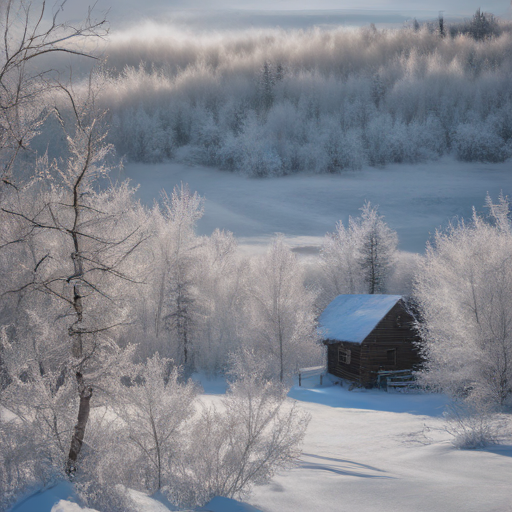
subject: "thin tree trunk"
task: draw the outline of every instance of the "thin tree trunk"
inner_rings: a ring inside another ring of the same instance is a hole
[[[74,274],[68,281],[75,280],[73,288],[73,307],[76,317],[76,322],[70,329],[70,334],[73,338],[72,351],[74,358],[83,359],[83,341],[82,336],[83,306],[80,282],[83,277],[83,263],[79,233],[79,228],[81,220],[80,188],[88,168],[92,153],[92,130],[88,137],[88,145],[86,158],[82,170],[75,180],[73,188],[73,200],[74,222],[70,233],[73,239],[74,251],[71,256],[74,267]],[[93,391],[92,387],[85,385],[81,371],[83,361],[81,361],[76,376],[80,401],[77,421],[75,425],[66,467],[66,473],[72,478],[77,468],[77,462],[82,446],[90,411],[90,401]]]
[[[86,387],[83,381],[83,377],[81,373],[77,372],[76,377],[78,384],[78,388],[80,399],[79,409],[77,422],[75,425],[66,467],[66,473],[71,477],[75,474],[77,467],[77,460],[82,446],[89,415],[90,411],[90,401],[93,391],[92,387]]]
[[[156,427],[154,420],[153,414],[150,408],[150,419],[153,436],[156,450],[157,458],[158,480],[158,484],[157,491],[159,491],[161,487],[161,453],[158,433]]]
[[[279,343],[280,363],[280,381],[282,384],[284,377],[284,362],[283,357],[284,359],[283,348],[283,338],[281,330],[281,320],[279,316]]]

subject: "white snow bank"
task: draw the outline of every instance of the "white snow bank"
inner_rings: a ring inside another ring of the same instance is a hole
[[[269,484],[256,487],[248,502],[266,512],[338,511],[391,512],[502,512],[512,511],[512,496],[510,484],[512,480],[512,445],[486,450],[456,450],[451,443],[451,437],[443,428],[444,418],[429,416],[434,410],[433,398],[442,401],[440,395],[426,395],[388,394],[383,391],[353,392],[337,387],[304,390],[293,388],[289,396],[309,399],[298,404],[312,415],[303,446],[303,452],[298,467],[275,476]],[[404,411],[409,407],[415,407],[414,415]],[[325,407],[324,402],[331,400],[331,407]],[[399,414],[389,410],[403,410]]]
[[[197,510],[203,512],[261,512],[260,510],[246,503],[243,503],[232,499],[221,497],[215,497],[207,505]]]
[[[134,507],[141,512],[169,512],[171,509],[166,506],[161,502],[165,499],[162,495],[151,497],[141,492],[131,489],[127,489],[128,494],[133,503]]]
[[[78,497],[71,482],[60,482],[51,487],[38,492],[21,501],[11,509],[11,512],[107,512],[80,506]],[[133,509],[139,512],[168,512],[171,510],[177,511],[182,509],[167,507],[161,502],[166,499],[161,496],[150,497],[143,493],[128,488],[128,495],[132,501]]]
[[[81,506],[77,503],[78,499],[72,484],[68,482],[60,482],[54,486],[36,493],[16,505],[10,512],[110,512],[106,510],[102,511]],[[174,506],[160,493],[150,496],[144,493],[131,489],[125,489],[131,501],[131,509],[140,512],[192,512]],[[206,506],[195,510],[206,512],[260,512],[260,510],[248,504],[231,499],[220,497],[215,497]]]
[[[78,509],[54,509],[53,507],[58,505],[61,501],[65,503],[69,503],[77,501],[77,496],[72,484],[69,482],[60,482],[55,485],[37,492],[26,498],[18,502],[11,510],[11,512],[74,512],[77,510],[84,510],[79,507]],[[90,511],[92,509],[86,509]]]
[[[76,503],[65,500],[61,500],[51,508],[51,512],[98,512],[96,509],[84,508],[81,507]],[[43,512],[43,510],[40,511]]]
[[[331,340],[361,343],[401,298],[399,295],[362,295],[339,295],[329,304],[319,318],[319,327],[323,338]]]

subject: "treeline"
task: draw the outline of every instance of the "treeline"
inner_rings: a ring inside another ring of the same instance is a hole
[[[258,31],[212,38],[186,38],[161,35],[152,40],[114,39],[109,46],[101,102],[108,109],[112,126],[109,137],[120,155],[126,155],[131,161],[154,162],[175,158],[216,166],[254,176],[270,176],[302,172],[331,172],[403,162],[412,163],[431,160],[450,153],[463,161],[501,162],[512,156],[512,37],[510,25],[478,13],[478,21],[443,27],[444,36],[435,24],[391,30],[377,30],[371,27],[358,30]],[[482,34],[471,33],[480,26]]]

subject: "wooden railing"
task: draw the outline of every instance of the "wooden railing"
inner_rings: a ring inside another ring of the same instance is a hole
[[[315,367],[300,368],[298,374],[299,378],[299,387],[302,383],[302,378],[312,377],[318,375],[320,378],[320,386],[323,382],[323,377],[326,373],[326,366],[319,366]]]
[[[412,370],[398,370],[392,371],[379,371],[377,375],[377,383],[379,388],[385,388],[387,392],[391,389],[400,390],[398,389],[408,390],[417,388],[417,384],[414,376]]]

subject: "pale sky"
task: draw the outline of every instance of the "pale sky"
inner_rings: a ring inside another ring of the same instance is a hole
[[[315,24],[315,17],[321,17],[320,24],[329,15],[336,24],[337,19],[345,19],[345,24],[349,24],[354,20],[357,25],[383,22],[400,23],[401,19],[416,17],[420,19],[436,16],[439,11],[443,11],[446,18],[453,17],[470,17],[479,7],[484,11],[500,16],[511,14],[511,0],[430,0],[426,2],[422,0],[357,0],[357,2],[346,0],[143,0],[97,0],[96,11],[110,10],[108,17],[111,22],[113,30],[122,26],[137,24],[142,21],[156,21],[163,22],[167,20],[186,19],[190,24],[194,15],[202,20],[201,25],[205,24],[210,14],[212,25],[223,25],[231,27],[239,16],[242,25],[247,25],[249,17],[253,17],[253,24],[257,27],[260,23],[266,26],[272,25],[272,20],[275,16],[275,25],[300,26]],[[81,19],[86,11],[84,0],[68,0],[65,6],[65,18],[70,19]],[[286,14],[293,16],[283,22]]]

